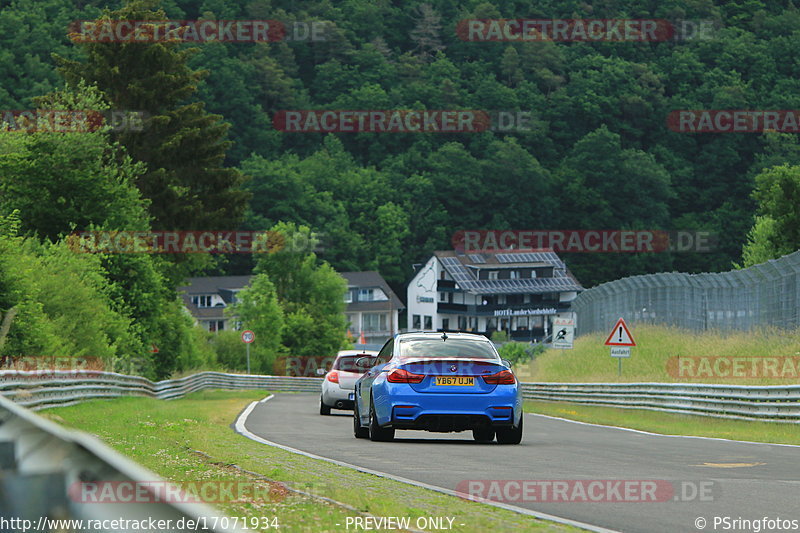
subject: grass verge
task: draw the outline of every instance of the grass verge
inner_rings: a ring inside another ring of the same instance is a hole
[[[49,409],[39,413],[52,420],[96,435],[112,447],[163,477],[178,483],[218,480],[263,485],[257,494],[271,493],[271,498],[255,498],[218,504],[229,516],[252,517],[277,517],[281,531],[316,532],[345,531],[346,517],[368,513],[375,516],[410,517],[413,528],[417,517],[455,517],[452,531],[578,531],[572,528],[366,474],[257,443],[235,433],[230,427],[238,415],[251,402],[267,395],[262,391],[202,391],[178,400],[164,401],[147,398],[125,398],[108,401],[93,401],[74,406]],[[259,476],[347,504],[352,510],[316,499],[283,492]]]
[[[668,382],[723,383],[742,385],[776,385],[800,383],[800,330],[789,332],[770,328],[746,332],[697,332],[670,327],[640,324],[631,326],[631,332],[638,346],[632,348],[631,357],[623,360],[622,377],[617,377],[617,361],[610,357],[609,347],[604,345],[607,332],[583,335],[575,340],[573,350],[549,349],[529,363],[515,367],[515,371],[522,381],[572,382]],[[696,358],[739,357],[742,367],[734,367],[726,361],[718,367],[712,358],[705,366]],[[694,359],[684,368],[676,365],[677,357]],[[771,368],[761,358],[780,358]]]
[[[623,409],[611,407],[591,406],[567,403],[526,400],[525,405],[526,412],[546,415],[597,424],[623,427],[662,434],[699,436],[770,443],[795,444],[800,446],[800,435],[797,424],[748,421],[658,412],[638,409]]]

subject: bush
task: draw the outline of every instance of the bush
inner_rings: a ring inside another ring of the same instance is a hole
[[[504,343],[499,349],[500,356],[515,365],[526,363],[545,351],[544,345],[540,343],[536,344],[517,342],[511,342]]]

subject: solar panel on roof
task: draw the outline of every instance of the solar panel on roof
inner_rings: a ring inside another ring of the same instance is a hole
[[[468,256],[472,262],[480,264],[486,263],[486,261],[482,254],[468,254]]]
[[[442,262],[455,281],[459,283],[469,281],[474,279],[456,257],[443,257]]]

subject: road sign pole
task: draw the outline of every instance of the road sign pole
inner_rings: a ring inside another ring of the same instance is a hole
[[[621,376],[622,366],[622,358],[620,357],[618,357],[618,377]]]
[[[247,365],[247,370],[248,376],[250,373],[250,343],[246,343],[246,347]]]

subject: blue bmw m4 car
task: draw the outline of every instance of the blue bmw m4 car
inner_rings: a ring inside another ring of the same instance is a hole
[[[394,438],[396,430],[409,429],[436,432],[454,432],[471,430],[476,441],[488,442],[496,438],[500,444],[517,444],[521,442],[523,425],[521,388],[510,367],[500,357],[493,344],[485,336],[460,333],[407,333],[397,335],[383,346],[377,357],[359,359],[355,363],[372,366],[355,384],[354,433],[356,438],[369,438],[374,441],[388,441]]]

